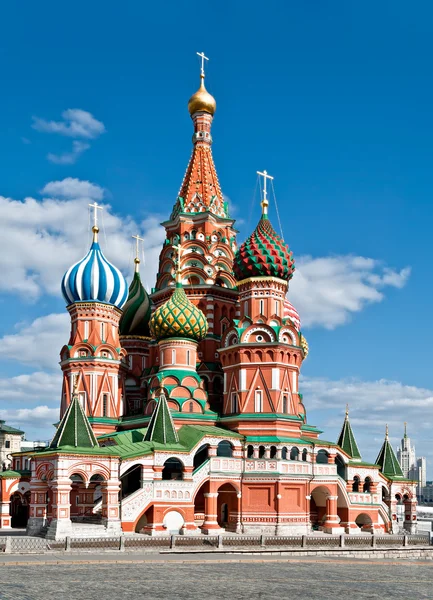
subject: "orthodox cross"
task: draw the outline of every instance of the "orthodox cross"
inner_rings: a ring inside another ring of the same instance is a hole
[[[257,172],[258,175],[263,177],[264,181],[263,190],[263,200],[261,204],[262,204],[263,214],[267,215],[267,210],[269,203],[267,197],[267,179],[272,180],[275,178],[267,174],[269,173],[265,170],[262,172]]]
[[[195,53],[200,57],[201,57],[201,76],[205,77],[204,66],[204,61],[207,60],[208,62],[209,58],[205,56],[204,52],[198,53],[199,52]]]
[[[137,235],[131,237],[136,240],[136,259],[139,259],[139,242],[144,242],[144,239],[140,237]]]
[[[93,209],[94,209],[94,227],[98,227],[97,221],[98,219],[98,210],[103,210],[103,206],[97,204],[96,200],[94,203],[95,204],[89,204],[89,207]]]

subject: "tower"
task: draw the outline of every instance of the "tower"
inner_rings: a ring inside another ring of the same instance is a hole
[[[397,450],[397,455],[398,461],[401,467],[403,474],[406,478],[411,478],[411,471],[415,468],[416,464],[416,454],[415,447],[411,445],[411,441],[407,434],[407,425],[405,422],[404,427],[404,435],[401,441],[400,447]]]
[[[169,220],[162,223],[166,230],[166,238],[159,260],[159,270],[152,298],[157,307],[167,300],[175,283],[175,246],[182,242],[182,283],[187,297],[202,310],[208,321],[207,337],[198,346],[199,374],[204,379],[212,407],[217,411],[222,391],[222,374],[220,369],[218,351],[222,334],[236,316],[237,290],[232,270],[234,253],[236,249],[236,232],[233,219],[229,217],[228,206],[222,193],[212,155],[212,141],[211,128],[216,106],[215,99],[205,89],[204,55],[200,54],[202,61],[199,90],[189,99],[188,108],[194,126],[192,154]]]
[[[123,313],[119,324],[120,342],[127,354],[128,373],[125,380],[126,406],[125,404],[126,414],[130,416],[142,414],[144,402],[147,396],[147,388],[142,386],[142,373],[149,366],[150,338],[149,322],[151,313],[151,304],[149,296],[143,286],[140,275],[139,242],[143,240],[137,236],[133,236],[136,241],[136,256],[134,260],[134,274],[129,289],[128,297],[123,309]]]
[[[63,372],[62,398],[60,416],[63,417],[72,399],[72,382],[76,379],[78,399],[96,432],[103,433],[115,430],[119,417],[123,416],[125,358],[127,353],[121,348],[118,330],[122,307],[127,299],[127,284],[121,272],[104,257],[98,241],[97,211],[99,207],[95,202],[94,211],[93,242],[87,255],[68,269],[62,280],[62,291],[71,319],[70,337],[67,345],[62,348],[60,364]]]
[[[161,397],[168,395],[168,407],[177,412],[186,413],[187,420],[200,418],[209,408],[208,397],[202,380],[197,371],[197,350],[199,342],[206,337],[208,326],[206,319],[202,311],[192,303],[186,294],[182,284],[181,261],[181,245],[175,248],[178,254],[176,269],[176,285],[169,299],[152,313],[150,321],[150,330],[153,337],[158,341],[158,355],[156,359],[159,369],[149,381],[149,401],[146,408],[146,414],[150,414]]]
[[[234,257],[234,271],[239,292],[240,317],[224,335],[220,352],[224,374],[224,392],[223,421],[244,435],[255,435],[260,430],[269,435],[299,436],[301,428],[306,422],[306,415],[298,387],[298,382],[300,367],[309,350],[306,342],[299,330],[300,320],[293,306],[286,303],[288,284],[294,272],[294,260],[291,252],[280,236],[276,234],[268,218],[268,203],[265,180],[270,177],[265,171],[262,175],[265,179],[261,218],[255,230],[239,248]]]

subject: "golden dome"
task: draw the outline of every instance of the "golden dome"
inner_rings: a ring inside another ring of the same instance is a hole
[[[207,91],[204,84],[204,75],[201,75],[201,81],[199,90],[194,94],[190,97],[188,104],[188,109],[191,116],[196,112],[201,111],[207,112],[214,116],[216,108],[216,102],[214,97],[210,94]]]

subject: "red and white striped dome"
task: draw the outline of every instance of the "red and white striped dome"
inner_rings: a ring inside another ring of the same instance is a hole
[[[283,317],[285,318],[289,318],[293,323],[297,331],[300,331],[301,327],[301,322],[300,317],[297,311],[288,299],[286,298],[284,302],[284,312]]]

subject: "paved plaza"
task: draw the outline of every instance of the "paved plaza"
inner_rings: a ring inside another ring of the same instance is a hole
[[[227,600],[228,596],[236,600],[276,599],[281,600],[326,600],[391,599],[400,597],[403,588],[405,600],[433,599],[432,563],[428,562],[345,559],[286,559],[274,557],[195,555],[170,555],[163,557],[158,554],[126,554],[122,557],[112,554],[83,554],[73,556],[56,555],[13,556],[0,558],[0,600],[45,600],[50,597],[80,600],[132,598],[143,598],[147,600],[195,600]]]

